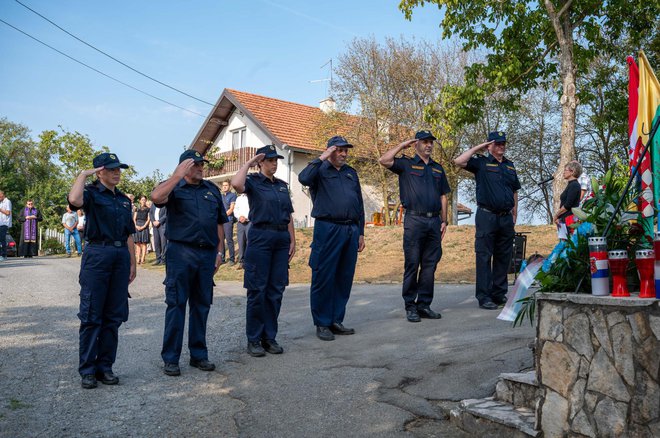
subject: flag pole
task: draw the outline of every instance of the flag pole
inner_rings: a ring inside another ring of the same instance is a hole
[[[611,216],[603,232],[602,237],[606,237],[609,230],[610,229],[615,217],[619,211],[625,197],[628,192],[633,181],[637,174],[643,160],[645,156],[648,151],[660,124],[660,117],[657,122],[652,128],[647,142],[643,150],[638,159],[638,161],[632,173],[629,178],[626,186],[615,208],[615,210]]]

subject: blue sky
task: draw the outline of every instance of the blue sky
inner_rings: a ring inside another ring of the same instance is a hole
[[[388,36],[436,40],[440,38],[440,11],[433,6],[417,9],[411,22],[405,20],[396,0],[346,1],[319,2],[298,0],[212,1],[124,1],[20,0],[27,5],[77,36],[141,71],[213,104],[225,87],[316,106],[325,95],[326,84],[308,82],[327,77],[328,69],[319,68],[331,58],[336,60],[353,38],[375,36],[379,41]],[[189,145],[204,119],[152,99],[89,70],[0,23],[0,116],[28,126],[34,135],[61,125],[66,129],[87,134],[97,146],[106,145],[144,176],[158,168],[166,174],[171,172],[182,149]],[[12,0],[1,0],[0,18],[68,54],[106,73],[156,96],[206,116],[211,107],[160,86],[119,65],[75,40]]]

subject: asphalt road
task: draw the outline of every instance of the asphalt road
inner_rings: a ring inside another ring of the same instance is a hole
[[[344,323],[358,332],[326,343],[316,338],[309,310],[308,285],[291,285],[284,294],[278,339],[286,354],[255,359],[245,354],[245,292],[240,283],[218,283],[208,323],[209,359],[218,365],[215,372],[205,372],[189,367],[186,342],[181,360],[182,377],[164,376],[160,356],[165,307],[162,271],[140,269],[131,290],[129,321],[121,326],[118,357],[113,369],[120,379],[119,386],[102,386],[92,390],[81,390],[78,372],[78,282],[79,259],[46,257],[31,259],[11,259],[0,263],[0,437],[42,436],[125,436],[144,437],[177,436],[250,437],[465,436],[445,421],[447,410],[457,400],[491,395],[498,374],[532,367],[533,357],[527,346],[534,337],[532,327],[512,328],[510,324],[496,319],[497,312],[478,309],[471,285],[437,285],[433,309],[442,313],[442,319],[412,324],[405,320],[399,285],[355,284]]]

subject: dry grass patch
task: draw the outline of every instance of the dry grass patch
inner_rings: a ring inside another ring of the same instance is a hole
[[[403,273],[402,227],[398,226],[367,228],[365,232],[366,246],[364,252],[359,255],[355,278],[355,282],[401,282]],[[475,230],[472,225],[462,225],[458,226],[450,226],[443,242],[443,256],[436,273],[436,280],[445,283],[474,282],[475,274],[474,240]],[[296,254],[290,265],[290,283],[309,283],[311,279],[311,271],[307,264],[309,258],[313,229],[296,229],[297,247]],[[516,226],[516,232],[527,232],[527,257],[536,252],[543,255],[548,255],[557,242],[555,226]],[[215,278],[223,281],[243,281],[243,271],[223,264]]]

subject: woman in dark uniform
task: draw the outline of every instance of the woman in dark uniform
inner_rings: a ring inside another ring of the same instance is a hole
[[[249,203],[249,219],[252,224],[244,260],[244,286],[247,290],[246,331],[248,343],[247,352],[254,357],[264,356],[266,352],[273,354],[281,354],[283,350],[276,340],[279,313],[284,290],[288,283],[288,264],[295,252],[295,238],[292,215],[293,210],[287,183],[274,177],[278,164],[278,159],[282,159],[273,145],[267,145],[257,150],[256,156],[246,163],[232,179],[231,184],[237,192],[247,194]],[[259,166],[260,172],[248,174],[248,170],[255,165]]]
[[[79,371],[82,378],[82,388],[96,388],[98,379],[104,384],[113,385],[118,383],[118,378],[113,374],[112,367],[116,357],[119,327],[128,317],[128,285],[135,278],[136,267],[132,234],[135,230],[130,199],[116,188],[121,176],[121,170],[129,167],[120,162],[115,154],[103,153],[93,159],[94,169],[82,171],[69,192],[68,200],[71,210],[84,209],[87,221],[86,230],[87,245],[82,258],[79,280],[81,286],[79,318],[81,322],[79,333],[80,354]],[[86,178],[94,174],[99,178],[91,184],[85,186]]]
[[[567,240],[569,233],[566,224],[566,218],[572,215],[572,208],[578,207],[580,203],[581,193],[581,186],[578,179],[582,172],[582,167],[578,162],[572,161],[567,164],[564,169],[563,174],[564,179],[568,181],[568,184],[560,196],[560,206],[552,219],[557,226],[558,230],[558,238],[561,240]]]

